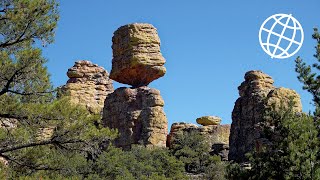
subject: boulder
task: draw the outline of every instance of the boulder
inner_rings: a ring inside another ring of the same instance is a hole
[[[194,124],[188,123],[181,122],[177,123],[172,124],[170,132],[168,136],[167,145],[170,149],[174,146],[174,142],[179,136],[177,135],[181,134],[188,135],[195,133],[198,133],[202,135],[207,143],[208,143],[209,147],[213,147],[212,148],[207,150],[213,155],[219,155],[223,158],[221,159],[227,160],[228,148],[222,149],[217,149],[218,143],[219,144],[223,144],[227,146],[228,146],[229,143],[230,125],[216,125],[198,126]],[[223,152],[221,151],[226,150]]]
[[[277,111],[281,109],[282,108],[288,109],[290,104],[292,107],[293,111],[298,112],[302,112],[302,106],[300,96],[298,93],[293,90],[286,88],[285,88],[282,87],[271,90],[269,93],[266,100],[266,105],[270,107],[271,106],[275,106],[272,108]]]
[[[236,100],[232,115],[232,121],[230,133],[230,143],[229,160],[233,160],[237,162],[242,163],[247,161],[245,154],[253,151],[255,147],[261,150],[261,146],[269,144],[263,136],[263,131],[261,125],[266,125],[266,117],[264,117],[264,113],[273,106],[279,109],[280,107],[287,108],[292,100],[294,111],[302,111],[301,107],[300,96],[293,90],[282,88],[277,88],[273,86],[273,79],[268,75],[260,71],[250,71],[245,74],[245,80],[238,88],[240,97]]]
[[[115,140],[115,144],[117,147],[121,147],[128,150],[132,144],[140,144],[149,147],[166,147],[167,125],[167,119],[163,109],[164,103],[159,90],[154,89],[144,86],[137,88],[127,88],[123,87],[117,89],[106,97],[103,113],[103,122],[104,126],[114,129],[118,129],[120,136]]]
[[[219,125],[221,122],[221,118],[216,116],[204,116],[199,118],[197,118],[196,121],[198,124],[205,126],[210,125]]]
[[[66,84],[60,88],[62,93],[66,95],[70,96],[71,100],[73,103],[85,106],[90,112],[96,114],[100,114],[102,110],[104,105],[104,101],[107,95],[108,94],[114,91],[111,78],[109,80],[109,74],[104,68],[97,65],[89,61],[82,60],[75,62],[74,66],[68,69],[67,75],[69,79]]]
[[[160,40],[156,28],[150,24],[140,23],[135,23],[126,25],[125,25],[116,30],[112,39],[113,44],[112,47],[113,51],[112,68],[110,75],[110,78],[121,83],[131,85],[134,87],[146,86],[152,81],[161,77],[166,73],[166,68],[164,67],[165,61],[160,51]]]

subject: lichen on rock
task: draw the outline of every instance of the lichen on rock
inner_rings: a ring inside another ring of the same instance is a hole
[[[62,93],[70,97],[72,103],[85,106],[89,112],[96,114],[100,114],[102,110],[104,105],[104,101],[106,97],[109,93],[113,92],[113,88],[112,81],[109,77],[108,72],[104,68],[97,65],[89,61],[82,60],[75,62],[74,66],[68,69],[67,75],[69,79],[65,85],[60,88]]]
[[[186,136],[191,135],[194,133],[201,134],[204,138],[206,144],[207,142],[209,147],[208,151],[212,153],[214,155],[220,155],[223,160],[227,160],[228,158],[228,150],[230,129],[230,125],[216,125],[198,126],[194,124],[188,123],[181,122],[177,123],[173,123],[167,140],[167,144],[169,148],[172,148],[176,139],[179,138],[179,134],[182,134]],[[217,148],[217,147],[222,144],[222,148]]]
[[[162,55],[160,51],[160,40],[156,28],[150,24],[142,23],[135,23],[122,26],[117,30],[114,33],[112,40],[113,44],[112,46],[113,52],[112,69],[110,74],[110,78],[118,82],[131,85],[134,87],[144,86],[148,85],[152,81],[161,77],[166,73],[166,69],[163,65],[165,64],[165,60]]]
[[[158,90],[144,86],[137,88],[126,88],[124,87],[116,89],[113,93],[109,94],[106,99],[103,114],[103,124],[109,128],[118,129],[119,137],[115,141],[115,145],[126,149],[130,148],[132,144],[139,144],[147,146],[162,147],[166,147],[166,138],[168,129],[167,126],[167,119],[163,110],[164,102]]]
[[[212,125],[219,125],[221,122],[221,118],[216,116],[203,116],[201,117],[196,119],[196,122],[201,125],[205,126]]]
[[[260,71],[250,71],[245,74],[245,80],[238,88],[240,97],[236,100],[232,115],[232,120],[230,136],[230,144],[229,159],[238,162],[243,162],[247,161],[245,154],[249,152],[252,152],[257,145],[260,147],[264,144],[272,143],[267,141],[262,137],[261,123],[264,123],[266,120],[264,116],[266,111],[271,108],[274,107],[276,111],[280,108],[288,108],[290,103],[292,102],[292,109],[297,112],[302,112],[302,107],[299,95],[293,90],[285,88],[277,88],[273,86],[273,79],[268,75]]]

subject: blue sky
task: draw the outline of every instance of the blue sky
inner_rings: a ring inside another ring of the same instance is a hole
[[[112,0],[98,0],[91,2],[84,0],[69,0],[60,2],[60,19],[57,30],[55,43],[44,49],[44,56],[49,59],[48,67],[53,85],[58,86],[65,84],[68,79],[66,75],[67,69],[72,66],[76,60],[89,60],[104,67],[110,73],[112,56],[111,39],[115,30],[122,25],[135,22],[144,22],[153,24],[158,30],[161,41],[161,50],[167,61],[166,65],[167,73],[164,77],[152,82],[149,86],[160,90],[165,102],[165,110],[170,125],[174,122],[186,122],[195,123],[196,118],[205,115],[216,115],[222,117],[224,124],[231,123],[231,114],[235,100],[239,97],[237,88],[243,80],[244,73],[250,70],[261,70],[274,78],[276,86],[282,86],[296,90],[302,97],[304,111],[312,110],[311,97],[308,93],[302,90],[302,85],[298,82],[294,68],[294,60],[297,55],[302,56],[307,63],[313,63],[315,59],[313,58],[315,41],[311,39],[313,28],[320,25],[319,7],[320,1],[316,0],[301,1],[297,0],[286,1],[272,0],[265,1],[259,0],[238,1],[234,0],[224,1],[201,0],[197,1],[175,0],[152,1],[148,0],[124,0],[120,1]],[[266,18],[277,13],[291,14],[301,23],[305,33],[305,42],[296,56],[283,60],[271,59],[260,47],[258,36],[260,26]],[[115,83],[116,88],[126,85]]]

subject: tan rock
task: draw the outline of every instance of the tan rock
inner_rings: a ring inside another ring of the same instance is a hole
[[[166,69],[163,65],[165,64],[165,60],[162,55],[160,51],[160,40],[158,36],[157,30],[151,24],[137,23],[125,25],[116,30],[112,39],[113,43],[112,47],[113,51],[112,69],[111,71],[110,78],[121,83],[128,84],[137,87],[148,85],[152,81],[161,77],[166,73]]]
[[[216,156],[217,155],[223,155],[222,159],[227,160],[228,156],[227,157],[229,148],[225,147],[228,146],[229,142],[230,129],[230,125],[216,125],[200,126],[196,126],[198,125],[187,123],[181,122],[179,123],[174,123],[172,124],[170,132],[168,136],[167,145],[169,148],[173,148],[174,142],[179,136],[177,135],[182,134],[189,135],[192,133],[198,133],[204,136],[205,141],[209,144],[210,149],[207,151],[214,151],[214,148],[216,148],[215,152],[217,152]],[[218,152],[217,147],[218,144],[223,144],[223,148],[218,149],[224,152]]]
[[[267,126],[265,112],[272,107],[276,108],[273,110],[279,110],[280,107],[284,108],[288,108],[291,97],[293,101],[293,110],[299,112],[303,111],[299,95],[295,91],[284,88],[275,88],[273,85],[274,82],[270,76],[259,71],[250,71],[245,74],[245,81],[238,87],[240,97],[236,100],[232,115],[232,120],[230,136],[230,143],[229,160],[233,160],[240,163],[248,161],[245,154],[254,150],[255,147],[257,151],[262,148],[264,143],[266,145],[271,143],[266,140],[263,136],[263,131],[261,126]]]
[[[13,118],[0,118],[1,122],[0,124],[0,128],[4,128],[10,130],[16,128],[18,124],[18,120]]]
[[[49,140],[51,137],[52,139],[53,133],[54,135],[55,126],[50,126],[48,127],[44,127],[39,129],[37,135],[37,139],[38,141],[42,141]]]
[[[103,122],[106,127],[117,129],[120,135],[115,141],[115,145],[126,149],[130,148],[132,144],[139,144],[152,147],[166,147],[167,125],[167,119],[163,110],[164,102],[158,90],[144,86],[137,88],[119,88],[107,96],[105,103],[103,114]]]
[[[198,124],[205,126],[212,125],[219,125],[221,122],[221,118],[216,116],[204,116],[199,118],[197,118],[196,121]]]
[[[300,96],[298,93],[293,90],[286,88],[284,88],[280,87],[282,88],[277,88],[269,92],[268,97],[267,95],[266,105],[270,107],[270,106],[274,106],[275,110],[278,110],[282,108],[286,109],[290,108],[287,106],[291,105],[292,106],[292,110],[296,112],[302,112],[302,106]]]
[[[89,61],[82,61],[84,60],[75,62],[75,65],[68,70],[67,74],[70,79],[67,82],[67,84],[61,87],[62,93],[70,96],[71,100],[74,104],[84,105],[91,113],[97,114],[101,113],[104,105],[104,101],[106,97],[109,93],[113,92],[112,80],[109,79],[109,75],[105,69]]]

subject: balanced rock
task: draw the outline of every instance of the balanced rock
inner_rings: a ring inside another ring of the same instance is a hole
[[[221,155],[222,159],[226,160],[228,158],[227,156],[229,148],[223,148],[217,149],[217,145],[221,144],[226,145],[222,147],[227,147],[229,143],[230,125],[216,125],[198,126],[194,124],[181,122],[179,123],[174,123],[172,124],[170,132],[168,136],[167,145],[171,149],[174,145],[175,141],[179,139],[179,134],[182,134],[188,136],[192,135],[194,133],[198,133],[203,136],[205,140],[208,144],[210,148],[208,151],[216,155]]]
[[[164,67],[165,61],[160,51],[160,40],[156,28],[150,24],[138,23],[125,25],[116,30],[112,39],[113,44],[112,46],[113,52],[112,69],[110,74],[110,78],[121,83],[132,85],[134,87],[146,86],[152,81],[161,77],[166,73],[166,68]]]
[[[197,118],[196,121],[198,124],[205,126],[212,125],[219,125],[221,122],[221,118],[216,116],[204,116],[199,118]]]
[[[125,149],[129,149],[132,144],[140,144],[149,147],[166,147],[167,125],[167,119],[163,110],[164,102],[160,94],[160,91],[144,86],[137,88],[127,88],[123,87],[117,89],[106,97],[103,113],[103,122],[105,126],[114,129],[118,129],[120,136],[115,141],[115,146],[122,147]]]
[[[109,80],[109,74],[104,68],[97,65],[89,61],[82,60],[75,62],[74,66],[68,69],[67,75],[69,78],[66,85],[61,87],[62,93],[67,95],[71,97],[71,101],[76,104],[80,104],[85,106],[91,113],[98,114],[102,111],[104,104],[105,99],[108,94],[114,91],[111,78]]]
[[[238,88],[240,97],[236,100],[232,115],[232,121],[230,135],[230,143],[229,160],[233,160],[240,163],[248,161],[245,154],[253,151],[257,144],[271,144],[263,138],[261,126],[265,121],[264,113],[271,107],[280,107],[280,105],[286,108],[291,100],[292,99],[294,103],[292,108],[296,111],[302,111],[301,107],[300,96],[295,91],[284,88],[275,88],[273,85],[273,79],[268,75],[260,71],[250,71],[245,74],[245,80]]]

